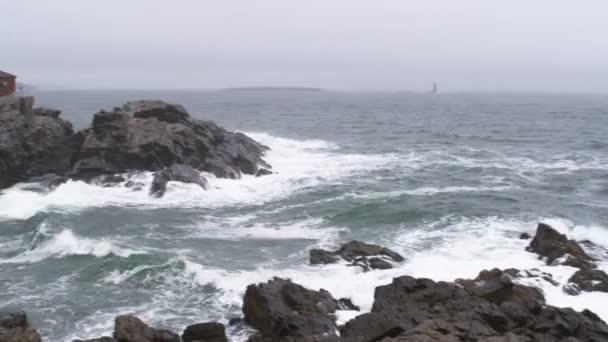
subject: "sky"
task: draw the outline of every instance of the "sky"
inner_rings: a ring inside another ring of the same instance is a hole
[[[0,0],[0,69],[18,75],[21,82],[44,88],[80,89],[208,89],[245,86],[303,86],[342,90],[429,90],[435,81],[443,91],[502,91],[577,92],[608,93],[608,0],[512,0],[506,1],[484,0],[214,0]]]

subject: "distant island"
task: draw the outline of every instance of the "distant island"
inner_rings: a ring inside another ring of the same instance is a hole
[[[234,87],[221,89],[219,90],[226,91],[325,91],[321,88],[305,87],[288,87],[266,86],[254,86],[252,87]]]

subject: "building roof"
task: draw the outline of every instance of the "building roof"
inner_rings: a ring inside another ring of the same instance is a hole
[[[12,77],[16,77],[17,76],[1,71],[0,69],[0,78]]]

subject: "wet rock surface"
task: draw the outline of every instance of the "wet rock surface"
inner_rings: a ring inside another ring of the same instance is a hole
[[[392,284],[376,287],[372,312],[360,315],[339,327],[340,337],[333,333],[332,304],[331,295],[306,289],[296,284],[276,278],[268,283],[249,286],[243,309],[246,314],[246,321],[261,332],[251,337],[249,341],[357,341],[361,342],[390,341],[452,341],[456,342],[499,341],[528,341],[532,342],[557,341],[608,341],[608,327],[598,316],[587,310],[580,313],[568,308],[558,308],[546,305],[542,292],[538,289],[513,282],[513,274],[522,273],[512,268],[507,272],[497,269],[483,271],[474,279],[460,279],[454,282],[437,282],[427,279],[404,276],[393,279]],[[293,288],[287,292],[299,294],[294,296],[282,294],[285,287]],[[257,290],[265,293],[261,297]],[[251,301],[255,298],[255,306]]]
[[[152,328],[136,317],[131,315],[122,315],[115,318],[115,325],[114,338],[119,342],[180,342],[180,339],[178,335],[168,330]]]
[[[26,313],[21,311],[0,311],[0,342],[40,342],[41,340],[40,336],[36,330],[29,327]]]
[[[208,323],[201,323],[188,326],[184,331],[182,335],[182,342],[227,342],[227,339],[224,325],[220,323],[210,322]]]
[[[405,260],[401,255],[385,247],[373,244],[369,244],[359,241],[351,241],[344,244],[336,251],[330,251],[322,249],[312,249],[309,253],[309,259],[311,264],[326,264],[337,263],[342,259],[350,263],[350,266],[356,266],[361,267],[364,271],[368,271],[372,269],[389,269],[393,267],[392,262],[401,262]]]
[[[191,183],[199,185],[202,189],[207,189],[207,180],[197,171],[186,165],[176,164],[155,173],[149,192],[153,197],[161,197],[165,194],[168,181],[176,181],[184,183]]]
[[[527,250],[534,252],[547,259],[547,264],[551,265],[561,260],[562,265],[574,267],[579,269],[569,279],[570,284],[564,285],[563,290],[566,294],[577,295],[582,291],[595,291],[608,292],[608,273],[598,269],[594,259],[587,254],[583,248],[578,242],[571,240],[548,225],[542,223],[538,225],[537,232],[535,236]],[[590,247],[593,247],[589,241],[583,242]]]
[[[333,314],[338,307],[337,302],[329,292],[323,290],[315,291],[307,289],[286,279],[274,278],[268,282],[259,284],[253,284],[248,286],[244,297],[243,310],[245,322],[258,329],[263,337],[275,340],[280,340],[289,337],[301,338],[306,337],[335,336],[337,328]]]
[[[100,111],[94,115],[91,127],[75,133],[70,123],[60,118],[60,111],[46,108],[33,109],[33,101],[26,110],[14,110],[15,106],[4,106],[0,114],[0,189],[34,177],[52,173],[69,178],[90,181],[96,177],[117,175],[136,170],[143,171],[162,171],[177,164],[189,167],[195,170],[213,173],[216,177],[238,179],[244,174],[258,176],[272,174],[271,166],[263,160],[263,155],[269,148],[241,133],[230,132],[212,122],[193,119],[183,107],[158,101],[137,101],[128,103],[111,111]],[[197,184],[204,183],[198,179]]]

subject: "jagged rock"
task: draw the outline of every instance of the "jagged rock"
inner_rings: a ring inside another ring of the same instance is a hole
[[[227,342],[227,338],[225,332],[225,328],[223,324],[217,323],[201,323],[187,326],[182,335],[182,342]]]
[[[75,154],[72,175],[81,178],[88,178],[102,174],[113,174],[122,173],[128,170],[140,170],[157,171],[174,164],[181,164],[213,173],[218,177],[239,178],[241,173],[255,175],[260,168],[271,168],[261,157],[268,148],[241,133],[229,132],[211,122],[192,119],[183,107],[158,101],[138,101],[128,103],[120,108],[116,108],[111,112],[102,111],[94,115],[92,127],[78,133],[82,141],[80,151]]]
[[[0,111],[0,188],[4,188],[33,177],[40,176],[51,173],[62,174],[70,167],[73,150],[72,139],[73,129],[70,123],[57,117],[41,115],[31,113],[31,108],[23,113],[17,110],[10,110]],[[15,98],[14,102],[19,103],[20,98]]]
[[[61,115],[61,111],[56,109],[49,108],[43,107],[39,107],[41,108],[36,108],[32,111],[34,115],[43,116],[47,116],[56,119]]]
[[[150,195],[157,197],[162,197],[166,191],[166,186],[169,181],[177,181],[185,183],[190,183],[197,184],[202,187],[200,188],[207,189],[207,180],[199,174],[200,173],[189,166],[185,165],[176,164],[155,173],[150,189]]]
[[[382,313],[372,312],[360,315],[349,321],[344,325],[340,327],[340,335],[343,337],[358,337],[367,342],[378,341],[388,337],[396,337],[405,331],[404,324]]]
[[[264,175],[269,175],[273,174],[273,172],[267,169],[262,168],[258,170],[255,175],[257,177],[266,176]]]
[[[0,327],[7,329],[10,329],[20,327],[27,327],[28,323],[27,322],[27,316],[25,312],[21,311],[10,312],[0,311]]]
[[[88,181],[100,176],[112,177],[132,170],[149,171],[158,171],[176,164],[183,164],[195,169],[210,172],[221,178],[240,178],[241,174],[262,175],[272,173],[271,166],[261,158],[269,148],[240,133],[229,132],[213,123],[193,119],[183,107],[158,101],[144,101],[130,102],[109,112],[101,111],[94,115],[91,127],[74,134],[71,123],[60,119],[60,111],[46,108],[33,109],[33,98],[24,99],[16,97],[4,101],[0,109],[0,189],[31,178],[51,173],[66,177]]]
[[[595,291],[608,292],[608,275],[603,271],[596,269],[580,269],[572,275],[568,282],[576,284],[579,289],[583,291]]]
[[[180,339],[178,335],[168,330],[162,329],[157,329],[150,327],[135,316],[129,315],[121,315],[116,317],[115,324],[114,338],[118,340],[118,342],[180,342]]]
[[[570,309],[560,309],[545,305],[541,291],[535,288],[517,284],[513,282],[510,275],[498,269],[482,271],[475,280],[458,280],[457,283],[437,282],[427,279],[418,279],[407,276],[396,278],[389,285],[377,287],[372,312],[378,317],[386,317],[397,321],[405,331],[399,336],[384,341],[516,341],[602,341],[608,339],[608,326],[595,315],[587,310],[580,313]],[[360,315],[354,320],[362,320]]]
[[[36,330],[29,328],[26,314],[22,311],[10,312],[4,311],[0,311],[0,342],[41,342],[40,336]]]
[[[405,259],[401,255],[385,247],[373,244],[369,244],[359,241],[351,241],[342,245],[338,250],[333,252],[321,249],[314,249],[310,250],[310,264],[329,264],[338,262],[341,258],[349,262],[351,266],[359,266],[366,271],[370,269],[388,269],[394,266],[386,259],[396,262],[401,262]]]
[[[333,252],[321,249],[311,249],[309,253],[310,255],[310,263],[314,265],[317,264],[329,264],[338,262],[341,258],[338,256]]]
[[[337,301],[338,309],[341,310],[345,310],[360,311],[360,308],[352,302],[352,300],[348,298],[342,298]]]
[[[279,340],[289,337],[294,338],[329,336],[335,336],[336,327],[334,313],[337,308],[337,301],[325,290],[315,291],[307,289],[288,280],[276,278],[266,283],[248,285],[244,298],[243,309],[245,322],[259,330],[264,338]]]
[[[547,224],[539,223],[536,233],[527,250],[538,254],[543,257],[547,258],[546,262],[549,266],[556,260],[565,256],[569,255],[573,258],[589,261],[592,260],[585,252],[575,240],[568,240],[566,236],[558,232]]]

